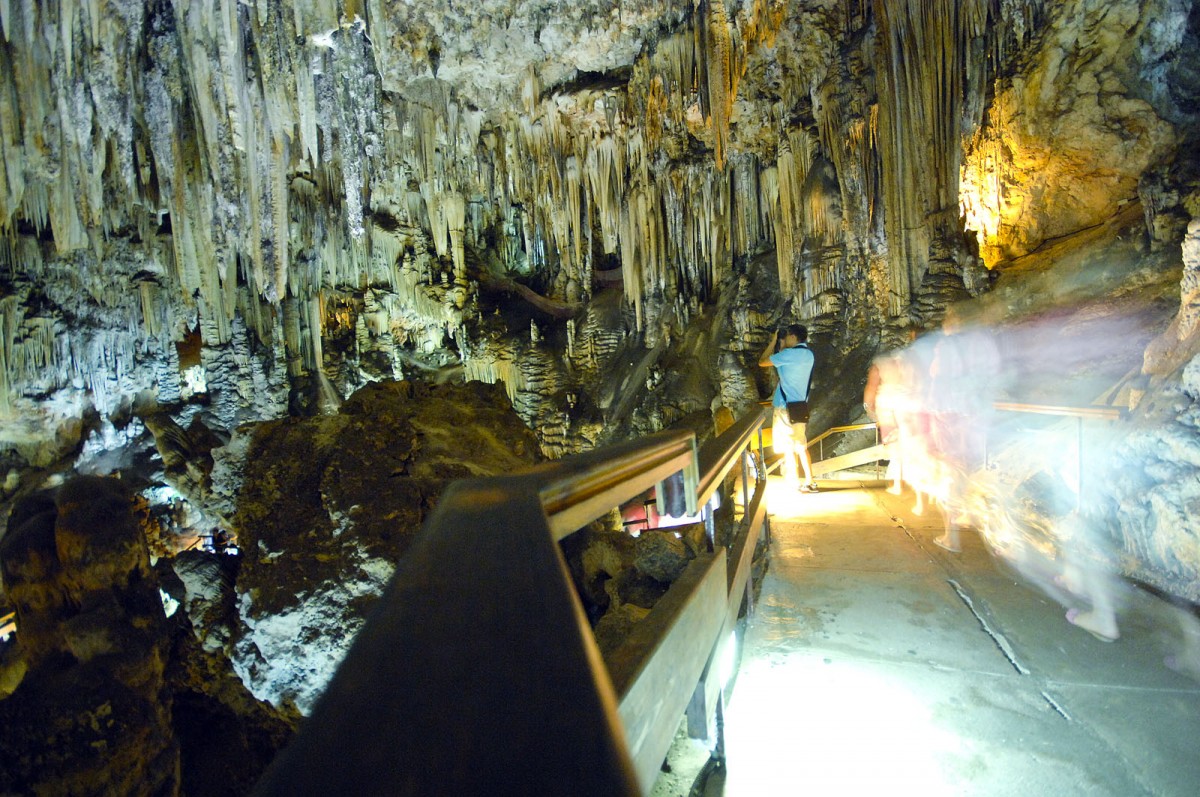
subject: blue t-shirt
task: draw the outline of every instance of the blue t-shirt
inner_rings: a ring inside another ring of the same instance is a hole
[[[770,356],[769,360],[776,367],[779,377],[780,385],[775,388],[772,404],[776,407],[783,407],[788,402],[804,401],[808,399],[808,390],[811,374],[815,361],[814,353],[804,343],[795,347],[784,349]],[[786,402],[782,392],[786,392]]]

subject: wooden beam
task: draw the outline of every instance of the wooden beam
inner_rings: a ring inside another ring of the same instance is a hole
[[[625,643],[608,657],[612,681],[619,698],[619,713],[625,729],[627,743],[641,789],[648,794],[655,782],[698,681],[710,657],[725,616],[726,594],[726,553],[722,548],[713,554],[703,554],[695,559],[644,619],[634,629]]]
[[[766,516],[765,489],[758,489],[745,516],[750,522],[744,524],[730,548],[727,593],[726,614],[713,651],[687,710],[689,736],[693,738],[706,739],[720,694],[726,685],[719,670],[719,663],[725,654],[725,646],[737,625],[743,600],[750,579],[754,552],[761,537]]]

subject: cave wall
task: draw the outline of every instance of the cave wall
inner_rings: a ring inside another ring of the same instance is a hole
[[[0,451],[5,466],[47,465],[66,454],[144,435],[139,417],[158,405],[228,432],[240,422],[322,410],[367,382],[390,378],[502,381],[515,408],[552,456],[678,421],[708,404],[746,408],[761,388],[753,361],[769,325],[784,317],[807,321],[830,364],[899,339],[902,328],[935,326],[948,302],[986,292],[994,278],[1036,252],[1142,204],[1148,245],[1177,258],[1189,220],[1188,190],[1153,188],[1196,145],[1198,11],[1184,0],[1021,0],[656,2],[436,2],[147,4],[117,2],[10,2],[0,6]],[[858,373],[833,366],[822,378],[853,396]],[[675,377],[692,362],[703,378]]]

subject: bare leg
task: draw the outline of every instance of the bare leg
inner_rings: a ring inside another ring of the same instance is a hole
[[[799,459],[805,478],[804,484],[813,484],[811,460],[806,444],[797,443],[796,448]]]
[[[959,529],[953,518],[953,509],[946,508],[945,513],[945,529],[943,535],[933,540],[934,544],[948,551],[955,553],[961,552],[961,543]]]
[[[1177,606],[1173,606],[1172,611],[1176,616],[1179,623],[1182,636],[1182,643],[1179,651],[1166,657],[1164,662],[1169,668],[1200,682],[1200,620],[1190,610]]]
[[[781,413],[777,408],[772,427],[772,433],[775,450],[782,454],[781,474],[788,489],[796,489],[799,485],[797,471],[796,450],[797,446],[793,434],[793,427],[785,421]]]
[[[1091,608],[1088,612],[1072,608],[1066,614],[1066,619],[1072,624],[1087,631],[1101,641],[1115,641],[1119,635],[1113,598],[1114,586],[1109,575],[1099,570],[1068,568],[1067,584],[1076,583],[1081,587],[1080,593],[1083,598],[1091,602]]]
[[[784,455],[782,466],[782,471],[785,483],[789,489],[794,489],[799,486],[797,462],[795,453],[791,451],[786,451]]]
[[[956,471],[952,476],[952,480],[948,496],[943,508],[945,526],[943,535],[933,540],[935,544],[950,552],[957,553],[961,552],[961,542],[959,529],[961,498],[965,491],[959,482],[959,475]]]
[[[900,495],[902,492],[902,480],[903,470],[899,444],[893,444],[888,445],[889,460],[888,475],[892,480],[892,484],[887,488],[887,492],[894,495]]]

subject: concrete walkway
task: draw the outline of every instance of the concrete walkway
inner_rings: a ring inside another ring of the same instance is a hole
[[[1064,608],[991,557],[976,533],[965,533],[963,554],[949,554],[930,543],[941,531],[940,514],[911,515],[911,496],[893,497],[880,488],[828,490],[816,495],[788,494],[775,476],[768,489],[772,518],[771,558],[756,611],[746,625],[742,663],[726,713],[727,766],[723,788],[711,782],[706,792],[737,796],[899,794],[944,795],[1200,795],[1200,684],[1162,665],[1178,640],[1178,627],[1164,603],[1133,589],[1121,618],[1122,639],[1104,643],[1064,621]]]

